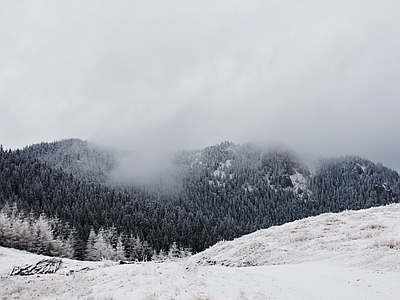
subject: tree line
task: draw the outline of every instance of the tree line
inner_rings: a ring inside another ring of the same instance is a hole
[[[326,212],[366,208],[398,201],[399,177],[398,173],[373,162],[353,156],[324,160],[313,175],[293,152],[278,148],[266,150],[250,144],[238,145],[227,142],[200,150],[184,151],[175,154],[172,161],[173,168],[167,172],[160,172],[160,176],[149,185],[142,187],[135,184],[115,186],[107,183],[107,177],[118,159],[117,155],[89,149],[88,144],[79,140],[61,142],[44,143],[14,151],[0,149],[0,207],[11,207],[15,204],[20,211],[31,219],[48,218],[52,229],[66,227],[64,231],[58,229],[52,233],[55,240],[70,241],[74,258],[94,260],[103,257],[144,260],[169,254],[173,248],[178,252],[201,251],[221,240],[228,240],[259,229]],[[12,216],[9,209],[5,215]],[[61,166],[58,160],[65,161]]]

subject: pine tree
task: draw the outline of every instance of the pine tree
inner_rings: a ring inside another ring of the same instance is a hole
[[[113,259],[118,260],[124,260],[126,259],[124,247],[122,242],[122,238],[121,234],[118,238],[117,245],[116,244],[115,258]]]
[[[85,259],[90,261],[95,260],[96,260],[96,250],[94,247],[94,246],[96,239],[96,234],[93,228],[91,228],[87,242],[86,251],[85,250],[86,254]]]
[[[174,260],[180,257],[181,252],[176,242],[173,242],[173,243],[170,247],[168,254],[168,258],[172,260]]]

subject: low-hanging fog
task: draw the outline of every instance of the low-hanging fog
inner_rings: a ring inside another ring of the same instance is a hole
[[[177,169],[173,166],[173,153],[159,152],[125,152],[116,151],[116,163],[110,174],[109,183],[120,185],[127,187],[139,186],[144,187],[165,189],[178,189],[178,183],[175,179]]]

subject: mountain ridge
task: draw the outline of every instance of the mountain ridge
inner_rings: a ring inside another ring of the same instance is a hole
[[[50,143],[41,143],[19,150],[1,152],[0,172],[2,188],[0,196],[0,205],[17,203],[27,213],[31,211],[51,217],[57,217],[75,228],[81,241],[80,249],[76,249],[82,259],[85,255],[86,241],[92,228],[96,234],[114,226],[118,237],[121,233],[125,238],[125,250],[129,254],[131,235],[147,243],[157,252],[166,251],[175,243],[180,247],[190,248],[196,253],[222,240],[229,240],[257,230],[324,213],[366,208],[399,202],[400,179],[398,173],[368,160],[353,156],[324,160],[313,174],[293,151],[282,148],[265,149],[253,144],[238,145],[231,142],[225,142],[198,150],[185,150],[161,159],[164,164],[162,173],[156,163],[152,167],[153,176],[144,185],[140,182],[117,183],[110,181],[111,175],[119,166],[118,156],[121,152],[92,145],[88,142],[74,139]],[[124,165],[128,170],[143,159],[125,160]],[[146,171],[146,164],[139,169]],[[134,174],[140,176],[141,172]]]

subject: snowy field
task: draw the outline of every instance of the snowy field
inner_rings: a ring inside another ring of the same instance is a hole
[[[354,212],[349,211],[338,214],[328,214],[298,221],[256,232],[229,242],[222,242],[203,252],[189,258],[173,262],[153,262],[128,265],[120,265],[110,262],[87,262],[64,259],[61,269],[55,274],[34,276],[7,276],[15,264],[21,266],[39,261],[42,256],[0,247],[0,299],[197,299],[379,299],[400,299],[400,204],[393,205]]]

